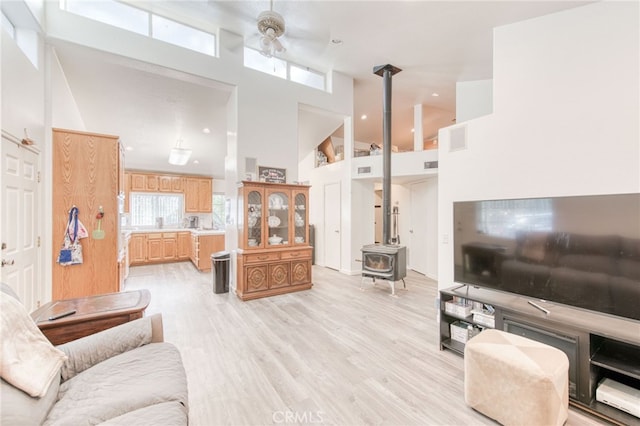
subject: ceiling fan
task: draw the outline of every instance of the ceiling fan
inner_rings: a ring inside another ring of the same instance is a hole
[[[260,53],[267,57],[272,57],[279,53],[284,53],[286,50],[278,38],[283,35],[285,31],[285,25],[284,18],[278,13],[273,10],[273,0],[270,0],[270,10],[261,12],[257,19],[257,27],[261,35],[260,40]]]

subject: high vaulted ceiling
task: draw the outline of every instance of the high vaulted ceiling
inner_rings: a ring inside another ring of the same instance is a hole
[[[404,70],[393,77],[392,102],[392,142],[403,150],[412,150],[414,105],[423,104],[423,134],[426,139],[435,136],[439,128],[454,123],[456,82],[492,79],[492,34],[495,27],[583,5],[590,2],[558,1],[306,1],[275,0],[272,8],[284,17],[287,29],[281,40],[287,50],[280,56],[290,61],[322,71],[333,70],[354,77],[354,128],[356,141],[369,143],[382,141],[382,79],[373,74],[373,66],[389,63]],[[174,143],[175,128],[193,126],[194,157],[202,149],[221,149],[221,155],[211,155],[189,169],[193,172],[223,177],[224,134],[197,135],[201,128],[197,111],[222,109],[229,95],[228,89],[201,81],[185,81],[168,72],[162,75],[112,61],[107,70],[77,60],[95,53],[79,52],[77,47],[60,43],[57,47],[67,79],[89,128],[103,128],[107,117],[117,124],[117,133],[134,148],[127,156],[127,167],[173,171],[166,161],[167,153]],[[218,27],[243,36],[247,44],[258,48],[256,20],[259,13],[272,7],[269,1],[136,1],[128,2],[198,28]],[[89,94],[89,88],[101,85],[107,90],[118,90],[119,115],[104,117],[105,112],[114,111],[114,105]],[[341,40],[339,45],[330,40]],[[369,118],[360,120],[364,113]]]

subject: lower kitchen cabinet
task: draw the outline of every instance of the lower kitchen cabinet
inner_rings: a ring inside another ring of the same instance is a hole
[[[130,264],[136,264],[145,263],[147,258],[147,238],[145,234],[133,234],[130,239],[129,248]]]
[[[191,261],[199,271],[208,271],[212,269],[211,258],[210,260],[211,254],[224,250],[225,246],[225,240],[224,235],[192,235],[192,246]]]
[[[191,232],[177,232],[177,256],[178,260],[186,260],[190,258],[191,254],[191,248],[192,244],[191,237]]]
[[[199,271],[210,271],[212,266],[210,256],[214,253],[225,249],[225,238],[224,234],[208,235],[199,235],[186,230],[181,232],[153,232],[132,234],[129,243],[130,264],[135,265],[191,260]]]

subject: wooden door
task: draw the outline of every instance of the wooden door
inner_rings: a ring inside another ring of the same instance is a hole
[[[53,129],[52,160],[52,214],[52,296],[54,300],[87,296],[97,294],[116,292],[119,288],[118,261],[118,242],[120,237],[118,205],[120,166],[118,137],[69,130]],[[67,228],[69,211],[75,205],[79,211],[79,219],[87,229],[88,237],[80,239],[83,255],[83,264],[64,266],[56,263],[65,230]],[[91,231],[97,228],[96,214],[101,206],[104,212],[104,217],[101,222],[101,228],[104,232],[104,238],[94,239]]]
[[[45,287],[39,283],[38,275],[41,268],[39,264],[41,253],[40,245],[38,211],[40,197],[38,180],[39,154],[37,150],[20,146],[17,141],[9,140],[3,133],[1,149],[1,202],[3,207],[0,211],[1,218],[0,239],[2,246],[0,253],[2,264],[0,271],[0,281],[6,283],[14,290],[29,312],[35,310],[47,296]]]
[[[341,196],[340,183],[334,183],[325,185],[324,192],[324,241],[325,245],[324,250],[325,266],[333,269],[340,270],[341,264],[341,220],[340,216],[341,212]]]

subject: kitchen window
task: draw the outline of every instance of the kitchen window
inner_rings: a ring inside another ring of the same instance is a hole
[[[132,192],[130,195],[130,204],[131,226],[142,227],[156,227],[158,218],[162,218],[163,227],[168,228],[182,227],[183,214],[184,210],[184,196],[180,194],[146,193],[140,193]]]
[[[225,195],[222,193],[213,193],[213,225],[214,229],[221,230],[225,230]]]

